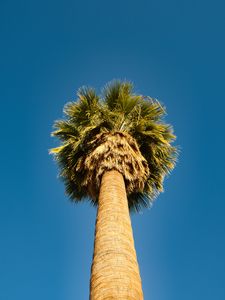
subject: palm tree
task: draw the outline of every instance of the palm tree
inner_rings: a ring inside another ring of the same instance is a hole
[[[113,81],[106,86],[101,96],[97,95],[94,89],[84,87],[78,90],[78,98],[76,102],[70,102],[65,106],[64,111],[66,118],[55,122],[55,130],[52,135],[58,137],[62,142],[60,146],[51,150],[60,166],[60,175],[65,184],[66,192],[73,201],[77,202],[87,199],[98,207],[95,232],[94,252],[91,272],[90,295],[90,300],[111,299],[131,299],[136,300],[143,299],[141,281],[134,243],[129,211],[138,211],[143,207],[149,206],[153,200],[163,189],[163,179],[173,168],[175,164],[177,151],[171,144],[175,137],[171,126],[162,122],[162,118],[165,114],[165,110],[157,100],[134,93],[132,84],[128,82]]]

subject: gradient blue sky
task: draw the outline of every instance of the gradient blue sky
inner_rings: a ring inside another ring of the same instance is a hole
[[[61,118],[64,104],[75,97],[76,90],[82,85],[94,86],[99,90],[105,83],[114,78],[128,79],[134,82],[137,92],[158,98],[166,105],[168,113],[167,121],[173,124],[178,138],[176,142],[182,150],[177,167],[165,183],[165,191],[157,200],[151,209],[132,217],[133,228],[143,284],[145,299],[170,300],[225,300],[225,197],[224,193],[225,165],[224,159],[225,139],[224,121],[225,99],[224,77],[225,73],[225,5],[223,0],[155,1],[68,1],[0,0],[0,35],[1,39],[0,56],[1,141],[0,204],[0,300],[30,299],[81,300],[88,299],[90,270],[94,238],[95,210],[88,204],[72,205],[65,196],[63,184],[57,179],[57,167],[48,153],[48,149],[58,144],[50,136],[54,119]]]

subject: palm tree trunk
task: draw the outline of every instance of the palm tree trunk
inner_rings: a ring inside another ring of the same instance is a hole
[[[90,300],[97,300],[112,299],[120,300],[124,299],[135,300],[142,300],[143,296],[141,282],[134,243],[126,193],[123,176],[117,170],[112,170],[104,173],[101,183],[95,233],[94,257],[93,255],[90,289]]]

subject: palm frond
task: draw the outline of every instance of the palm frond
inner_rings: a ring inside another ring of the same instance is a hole
[[[78,90],[77,96],[78,96],[77,102],[70,102],[64,106],[64,112],[68,118],[68,119],[72,121],[75,126],[79,127],[83,127],[88,125],[89,124],[93,123],[94,119],[98,116],[99,112],[99,98],[96,93],[94,89],[86,87],[83,87]]]

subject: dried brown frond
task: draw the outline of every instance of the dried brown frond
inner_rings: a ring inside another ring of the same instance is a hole
[[[86,190],[87,188],[89,194],[92,198],[97,199],[102,175],[106,170],[118,170],[124,177],[126,189],[128,195],[132,193],[143,192],[144,186],[149,174],[149,168],[146,160],[142,155],[136,142],[128,133],[116,131],[114,132],[104,132],[96,135],[95,139],[88,143],[87,147],[88,149],[88,153],[79,159],[76,166],[76,172],[80,173],[83,180],[82,180],[81,184]]]

